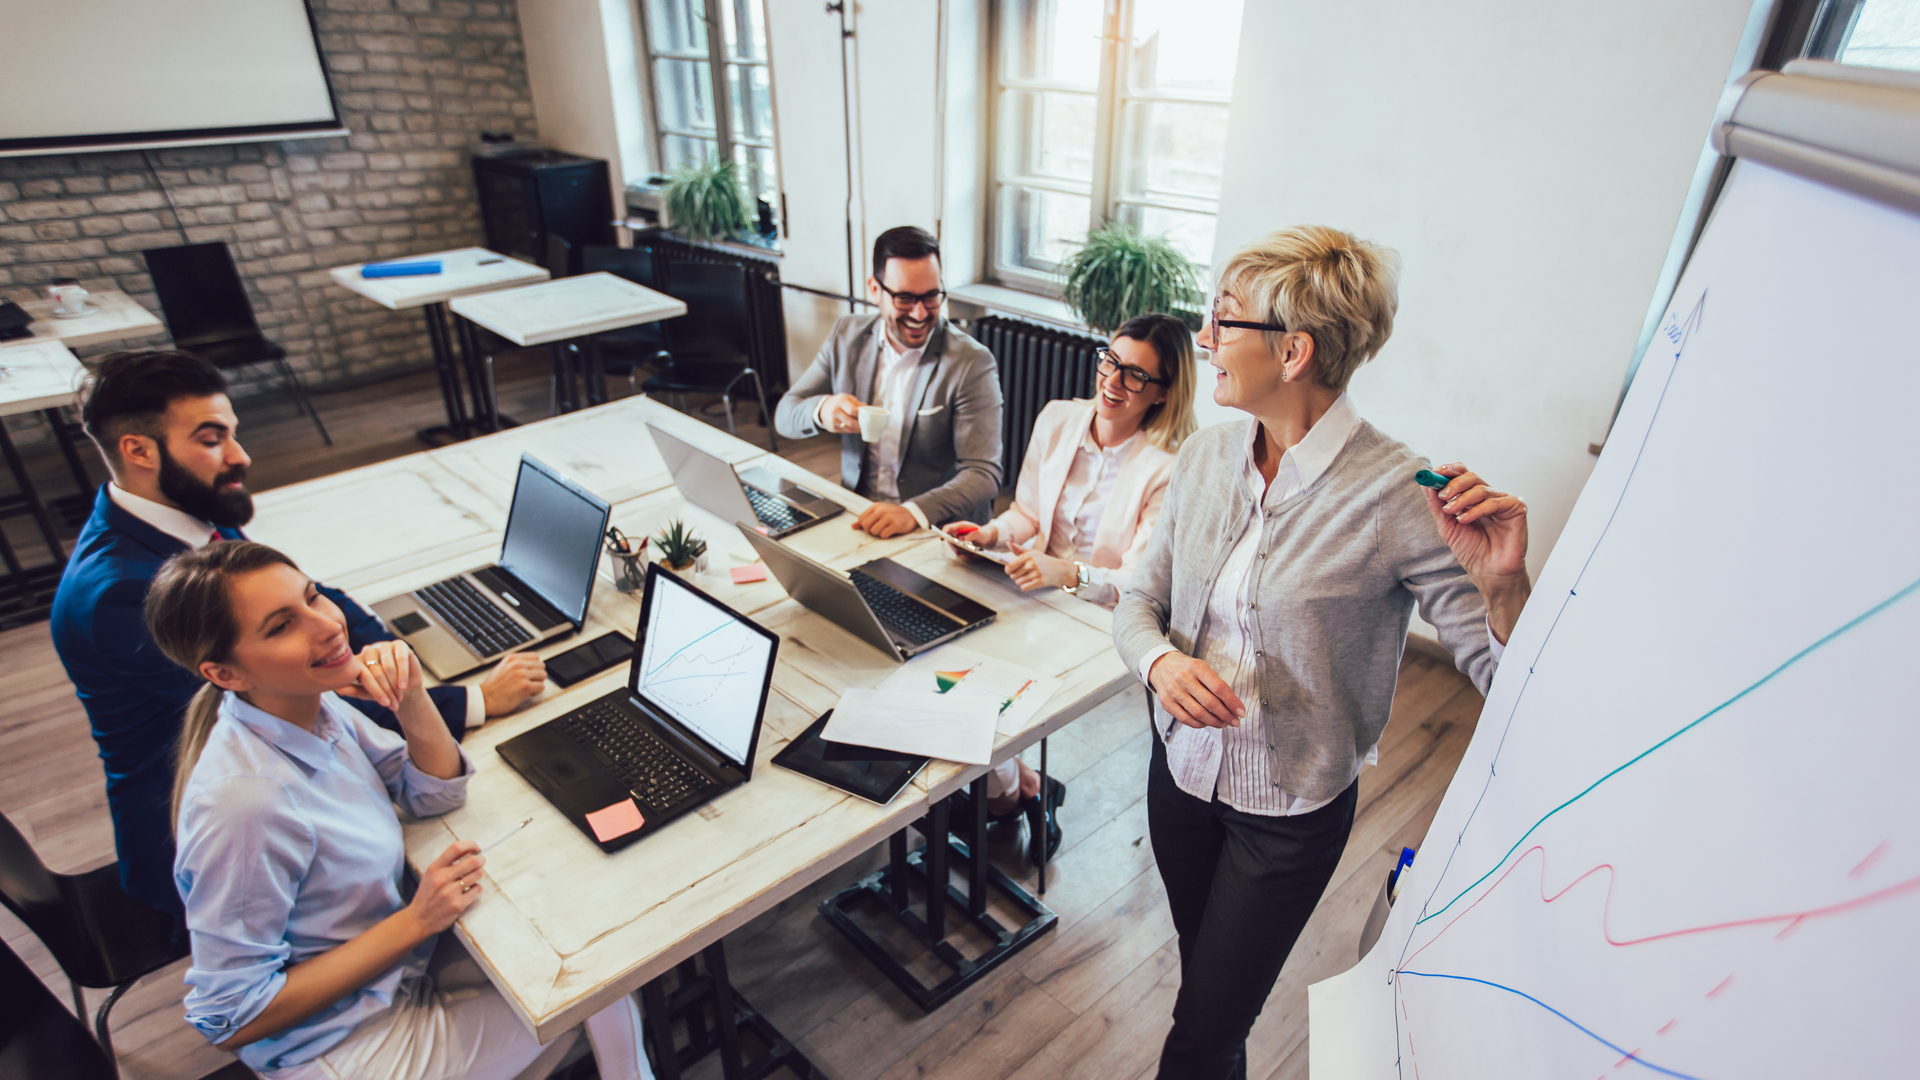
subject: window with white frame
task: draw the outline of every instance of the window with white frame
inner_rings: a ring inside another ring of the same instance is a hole
[[[1004,283],[1051,290],[1053,274],[1092,228],[1117,220],[1163,236],[1202,267],[1211,259],[1243,0],[997,0],[995,21],[993,194],[989,212],[993,239],[992,276]]]
[[[643,31],[648,54],[656,159],[664,173],[688,164],[730,159],[738,163],[749,193],[778,209],[778,179],[774,135],[773,100],[763,0],[644,0]],[[722,30],[717,36],[707,31],[714,25]]]

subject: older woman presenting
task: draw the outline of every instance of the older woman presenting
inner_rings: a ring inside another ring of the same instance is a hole
[[[1148,795],[1150,835],[1178,936],[1183,975],[1160,1065],[1161,1078],[1244,1077],[1247,1034],[1340,858],[1353,823],[1359,774],[1387,723],[1405,636],[1416,603],[1460,667],[1484,693],[1527,595],[1525,505],[1456,464],[1436,469],[1450,481],[1436,494],[1414,483],[1426,461],[1363,420],[1344,389],[1354,371],[1386,343],[1397,304],[1397,257],[1390,251],[1329,228],[1299,227],[1266,235],[1235,254],[1223,269],[1210,323],[1201,338],[1218,370],[1213,398],[1252,417],[1202,430],[1185,441],[1156,532],[1115,612],[1114,637],[1121,656],[1157,694]]]

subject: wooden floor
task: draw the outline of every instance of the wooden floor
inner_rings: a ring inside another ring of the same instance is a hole
[[[930,1016],[921,1012],[822,920],[816,903],[878,865],[879,853],[842,869],[729,937],[728,956],[736,986],[835,1080],[921,1077],[1036,1080],[1151,1077],[1179,981],[1173,933],[1146,834],[1144,792],[1149,749],[1143,693],[1135,687],[1049,740],[1049,770],[1069,783],[1064,847],[1050,870],[1046,902],[1060,914],[1057,927],[1014,960]],[[1307,1064],[1306,985],[1352,966],[1361,925],[1401,847],[1419,845],[1474,729],[1482,698],[1450,665],[1409,652],[1377,766],[1364,772],[1354,834],[1337,872],[1253,1030],[1249,1077],[1305,1077]],[[114,857],[102,775],[82,712],[41,624],[0,633],[0,808],[56,870],[71,872],[104,864]],[[415,451],[412,430],[433,423],[441,407],[431,375],[411,377],[316,399],[337,444],[323,449],[309,422],[278,402],[241,403],[242,440],[254,457],[252,487],[262,490]],[[180,1021],[181,964],[147,979],[115,1008],[115,1038],[124,1077],[194,1080],[233,1062]],[[545,363],[536,356],[503,370],[502,406],[526,419],[546,415]],[[64,1002],[69,990],[50,957],[14,918],[0,910],[0,933]],[[988,846],[997,865],[1034,887],[1023,858],[1024,830],[1016,826]],[[814,471],[833,476],[839,449],[833,438],[818,438],[780,450]],[[56,486],[65,468],[51,455],[35,460],[35,473]],[[765,431],[741,408],[738,434],[765,446]],[[704,1080],[721,1075],[711,1059],[696,1072]]]

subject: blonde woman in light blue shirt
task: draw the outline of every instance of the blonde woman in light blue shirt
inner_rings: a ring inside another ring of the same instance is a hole
[[[163,566],[146,600],[146,620],[167,658],[208,680],[191,703],[181,739],[172,811],[178,837],[174,876],[184,904],[194,959],[187,973],[186,1019],[208,1039],[272,1080],[402,1076],[414,1080],[538,1080],[553,1071],[576,1039],[572,1032],[543,1048],[445,931],[482,896],[484,858],[472,842],[453,843],[426,868],[410,901],[404,894],[405,850],[395,801],[417,816],[435,816],[463,805],[472,769],[424,692],[419,662],[400,641],[378,642],[356,655],[348,646],[342,613],[283,554],[255,542],[227,541],[177,555]],[[586,1021],[601,1077],[649,1078],[634,1001],[629,996]],[[372,698],[397,713],[403,735],[383,731],[341,700],[342,695]]]

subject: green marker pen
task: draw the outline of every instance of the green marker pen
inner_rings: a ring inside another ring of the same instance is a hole
[[[1445,488],[1451,479],[1429,470],[1423,469],[1417,472],[1414,479],[1417,484],[1437,491]]]

